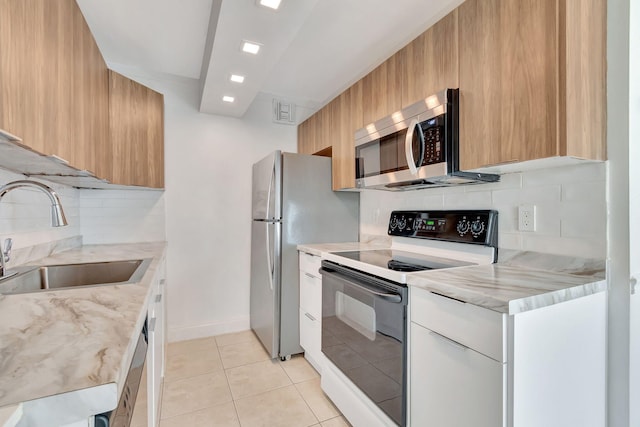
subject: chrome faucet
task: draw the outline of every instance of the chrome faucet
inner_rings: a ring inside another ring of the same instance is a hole
[[[6,262],[10,261],[10,256],[12,245],[12,239],[8,237],[5,241],[5,247],[3,250],[0,246],[0,279],[8,277],[12,275],[6,269]]]
[[[0,201],[6,193],[14,189],[24,187],[37,189],[45,193],[49,198],[51,202],[51,223],[53,227],[67,226],[68,224],[58,196],[56,192],[46,185],[36,181],[24,180],[16,180],[0,187]],[[5,242],[5,249],[0,248],[0,279],[8,277],[6,269],[6,262],[9,261],[12,243],[12,239],[7,239]]]

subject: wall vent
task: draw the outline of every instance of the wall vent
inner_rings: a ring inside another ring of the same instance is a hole
[[[283,124],[292,125],[296,125],[295,119],[295,115],[296,105],[292,103],[280,100],[274,98],[272,103],[273,107],[273,122]]]

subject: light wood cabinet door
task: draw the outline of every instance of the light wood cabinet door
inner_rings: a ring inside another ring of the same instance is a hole
[[[556,15],[557,0],[540,0],[524,2],[517,0],[468,0],[459,7],[460,60],[460,167],[464,170],[494,164],[555,156],[558,139],[558,59],[557,54],[558,36]]]
[[[104,176],[111,182],[117,184],[159,188],[164,187],[164,110],[163,95],[148,88],[115,72],[109,71],[109,100],[110,147],[112,163],[109,170],[104,170]]]
[[[333,149],[332,157],[333,191],[355,188],[355,131],[364,126],[363,103],[363,81],[360,80],[346,90],[339,96],[341,108],[339,125],[340,133],[340,137],[336,142]]]
[[[400,72],[402,65],[402,55],[396,54],[383,63],[362,79],[362,94],[363,116],[364,124],[368,124],[393,113],[401,109],[402,83],[402,77]]]
[[[108,70],[81,12],[74,0],[43,1],[39,0],[0,0],[0,127],[22,138],[22,143],[43,154],[54,155],[64,159],[76,168],[95,172],[97,164],[103,160],[96,150],[106,145],[108,140]]]
[[[299,124],[297,131],[298,138],[297,145],[297,149],[298,153],[305,154],[314,154],[315,136],[315,127],[313,126],[315,121],[315,116],[313,115],[303,122]]]
[[[332,110],[336,108],[332,103],[332,102],[324,106],[317,114],[315,148],[314,153],[319,153],[330,148],[334,139],[334,131],[332,128]]]
[[[402,77],[402,108],[408,106],[444,89],[459,87],[458,70],[458,13],[456,9],[403,48],[399,53],[404,64],[401,69]]]
[[[597,160],[606,160],[606,30],[606,0],[559,0],[559,21],[560,33],[564,42],[560,47],[560,63],[565,67],[560,76],[560,113],[559,117],[560,133],[559,155],[564,155]]]

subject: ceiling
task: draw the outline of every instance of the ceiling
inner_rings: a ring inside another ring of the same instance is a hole
[[[201,80],[201,112],[237,117],[242,117],[257,96],[273,97],[302,106],[307,115],[316,110],[366,74],[462,2],[457,0],[283,0],[278,12],[258,5],[255,0],[113,0],[107,1],[77,0],[107,63]],[[257,56],[246,54],[240,48],[243,40],[255,41],[263,45]],[[232,73],[246,76],[243,84],[231,83],[229,78]],[[235,97],[234,103],[222,102],[223,94]],[[306,117],[299,113],[298,122]]]

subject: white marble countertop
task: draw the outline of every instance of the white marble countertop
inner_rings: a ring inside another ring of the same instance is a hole
[[[92,245],[64,251],[31,264],[44,265],[151,258],[152,262],[141,280],[136,284],[111,285],[0,296],[0,408],[53,396],[72,396],[74,392],[90,389],[110,394],[109,410],[116,406],[141,328],[146,315],[146,310],[160,261],[166,250],[166,242],[112,245]]]
[[[428,290],[502,313],[515,314],[567,301],[606,290],[606,282],[599,274],[591,275],[581,275],[516,266],[497,264],[463,267],[411,274],[406,277],[408,285]]]
[[[407,273],[407,285],[432,291],[479,306],[503,313],[514,314],[566,301],[606,290],[604,262],[596,260],[590,260],[529,252],[522,252],[502,250],[498,264],[471,266],[424,272]],[[312,244],[298,244],[298,250],[322,257],[325,253],[358,250],[370,250],[390,247],[389,243],[372,241],[368,243],[359,242]]]

